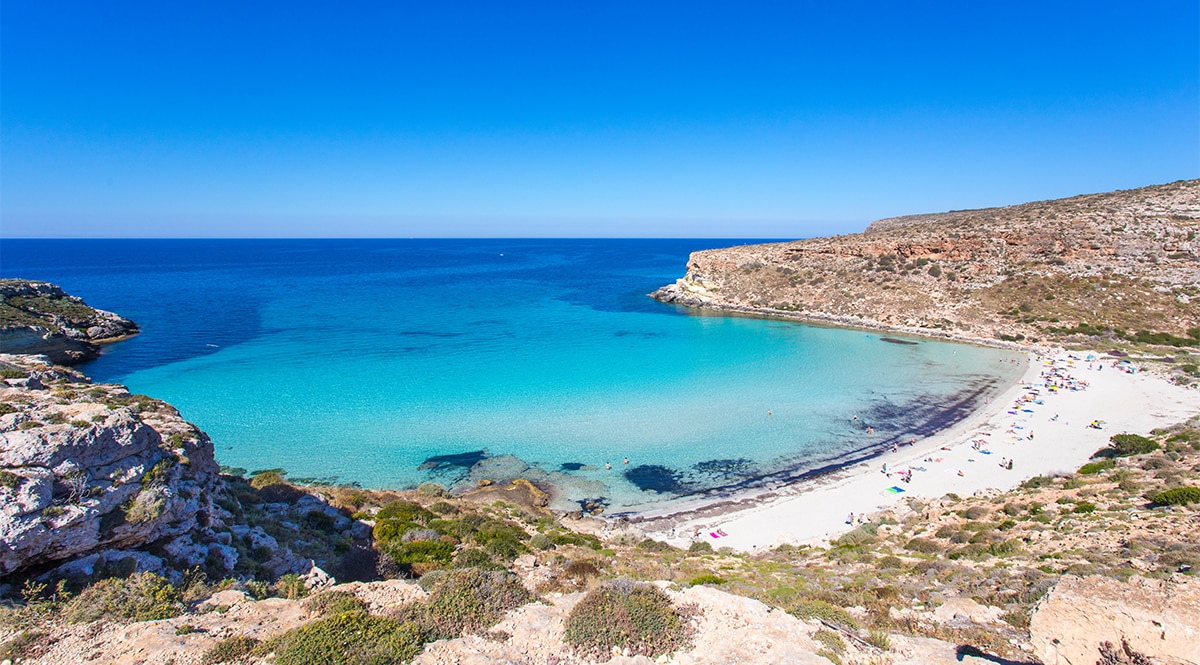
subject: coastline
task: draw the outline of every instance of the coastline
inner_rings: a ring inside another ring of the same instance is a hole
[[[1036,351],[1040,348],[1034,343],[1028,344],[930,328],[889,324],[863,317],[831,314],[822,312],[799,311],[731,304],[683,292],[677,284],[671,284],[646,295],[665,304],[675,305],[693,314],[718,316],[741,315],[755,318],[788,320],[812,325],[853,329],[873,332],[896,333],[921,338],[942,340],[988,347],[1025,351]]]
[[[908,498],[937,499],[951,492],[962,496],[1014,488],[1024,480],[1037,475],[1073,472],[1107,443],[1110,435],[1122,432],[1144,433],[1156,428],[1180,423],[1200,413],[1200,394],[1144,372],[1129,374],[1114,367],[1114,359],[1092,352],[1058,352],[1051,355],[1028,350],[1025,373],[995,399],[959,422],[914,444],[809,479],[777,487],[763,487],[721,500],[684,501],[658,512],[650,510],[628,518],[644,534],[686,549],[694,540],[745,552],[785,544],[799,545],[825,542],[855,527],[847,522],[848,514],[862,515],[891,511]],[[1041,373],[1053,369],[1089,384],[1085,390],[1048,392]],[[1039,404],[1029,402],[1014,410],[1013,404],[1031,393],[1036,388]],[[988,441],[986,454],[972,448],[972,441]],[[894,472],[912,468],[910,484]],[[1088,354],[1096,356],[1101,369],[1089,369]],[[1101,430],[1086,427],[1092,420],[1107,421]],[[1013,470],[1001,467],[1001,459],[1013,459]],[[881,472],[884,464],[894,473],[889,477]]]

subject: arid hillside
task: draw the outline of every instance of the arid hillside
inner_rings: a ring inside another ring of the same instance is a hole
[[[862,233],[773,244],[739,246],[693,253],[683,279],[652,294],[658,299],[692,306],[757,312],[840,323],[987,340],[1089,342],[1145,344],[1183,348],[1200,346],[1200,199],[1200,179],[1128,190],[997,208],[880,219]]]

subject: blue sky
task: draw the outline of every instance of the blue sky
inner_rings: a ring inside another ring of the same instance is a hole
[[[585,236],[798,237],[857,230],[881,216],[1016,203],[1200,177],[1200,2],[1024,2],[459,3],[61,2],[5,0],[0,27],[0,237]]]

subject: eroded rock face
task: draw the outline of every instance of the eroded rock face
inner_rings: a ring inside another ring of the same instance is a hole
[[[0,362],[27,372],[26,379],[7,379],[0,389],[4,413],[0,417],[0,576],[25,569],[114,550],[124,550],[182,538],[191,545],[175,549],[192,553],[197,547],[209,556],[207,541],[214,541],[228,514],[213,502],[222,484],[209,437],[182,419],[174,408],[158,400],[131,395],[120,386],[88,384],[83,376],[50,365],[43,357],[0,355]],[[155,567],[149,559],[137,559],[135,568]],[[112,557],[83,560],[82,569]]]
[[[50,283],[4,278],[0,283],[0,352],[12,354],[43,354],[56,363],[73,364],[95,358],[99,353],[98,343],[115,340],[136,334],[139,330],[135,323],[116,314],[90,307],[78,297],[68,295],[59,287]]]
[[[219,503],[225,488],[207,435],[180,417],[170,404],[141,395],[131,395],[119,385],[93,385],[78,373],[50,365],[47,358],[0,354],[0,364],[22,370],[26,377],[5,379],[0,391],[0,576],[59,567],[55,575],[85,577],[116,569],[162,571],[170,577],[197,565],[233,570],[240,555],[230,544],[236,537],[253,547],[266,547],[273,552],[266,568],[276,571],[305,571],[306,566],[259,528],[239,525]]]
[[[1159,663],[1176,665],[1200,663],[1200,586],[1193,577],[1179,576],[1170,580],[1154,580],[1136,577],[1127,582],[1100,576],[1081,578],[1067,575],[1038,605],[1031,619],[1031,641],[1039,658],[1047,665],[1091,665],[1101,660],[1101,647],[1105,642],[1120,648],[1123,642],[1133,650]]]
[[[864,233],[771,244],[738,246],[692,253],[684,277],[650,295],[657,299],[684,305],[798,317],[803,319],[976,339],[1049,339],[1067,335],[1080,324],[1111,330],[1151,330],[1184,336],[1200,324],[1200,310],[1193,302],[1200,294],[1200,179],[1132,190],[998,208],[896,218],[875,222]]]

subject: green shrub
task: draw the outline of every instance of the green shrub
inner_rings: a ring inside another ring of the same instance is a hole
[[[459,513],[459,509],[449,502],[444,501],[440,501],[430,506],[429,510],[434,513],[441,515],[451,515]]]
[[[609,657],[614,647],[628,649],[631,653],[652,658],[675,651],[685,646],[690,636],[689,628],[684,618],[673,606],[666,594],[656,587],[633,583],[627,580],[617,580],[596,588],[577,603],[568,616],[565,623],[564,640],[582,653],[598,657]]]
[[[449,494],[445,487],[437,483],[430,482],[426,482],[421,484],[417,487],[417,491],[421,496],[434,497],[447,497]]]
[[[984,550],[985,553],[998,557],[1007,556],[1014,554],[1020,551],[1021,547],[1021,541],[1015,538],[998,542],[994,542],[988,545]]]
[[[508,611],[530,602],[533,598],[515,575],[505,571],[464,568],[449,570],[441,573],[432,588],[427,602],[409,608],[413,618],[435,639],[447,639],[489,628],[499,622]]]
[[[1095,511],[1097,507],[1096,504],[1089,502],[1078,502],[1071,512],[1080,514],[1091,513]]]
[[[702,574],[691,579],[687,582],[690,586],[709,585],[722,585],[726,583],[726,580],[718,576],[711,574]]]
[[[854,628],[857,624],[853,617],[844,609],[821,599],[802,599],[786,607],[789,613],[801,619],[815,618]]]
[[[254,475],[250,482],[252,488],[258,490],[275,485],[286,484],[285,480],[279,472],[271,470]]]
[[[655,540],[651,538],[646,538],[636,544],[637,548],[647,552],[667,552],[675,548],[665,542]]]
[[[245,583],[246,591],[250,596],[256,600],[262,600],[270,597],[270,585],[265,582],[256,580],[250,580]],[[271,558],[269,553],[264,557],[256,553],[253,555],[256,560],[260,559],[265,560]],[[266,550],[270,552],[270,547]]]
[[[1162,505],[1183,505],[1191,503],[1200,503],[1200,487],[1188,486],[1167,489],[1153,495],[1151,499],[1154,503]]]
[[[63,617],[72,624],[102,619],[135,622],[163,619],[178,616],[183,610],[180,592],[165,579],[153,573],[146,572],[133,575],[126,579],[112,578],[101,581],[83,590],[63,607]]]
[[[1110,439],[1111,444],[1111,449],[1114,455],[1120,457],[1149,453],[1159,449],[1159,445],[1154,441],[1146,437],[1134,434],[1127,433],[1115,434]]]
[[[377,520],[396,520],[421,524],[425,524],[436,516],[413,501],[396,500],[384,505],[376,515]]]
[[[14,413],[18,412],[18,409],[6,402],[0,402],[0,415],[5,415]]]
[[[1020,484],[1020,488],[1027,490],[1040,488],[1050,486],[1054,484],[1054,479],[1048,476],[1040,475],[1029,478]]]
[[[296,600],[304,598],[308,595],[308,590],[303,581],[299,576],[293,573],[289,573],[282,576],[277,580],[274,586],[274,591],[277,596],[291,600]]]
[[[579,580],[584,580],[601,576],[600,570],[595,564],[590,561],[573,561],[563,568],[562,576],[567,578]]]
[[[455,547],[453,543],[442,540],[415,540],[407,543],[392,541],[381,545],[381,550],[387,554],[401,569],[410,574],[422,574],[436,568],[448,565],[454,556]]]
[[[847,646],[844,640],[836,633],[828,629],[822,628],[812,635],[813,639],[822,644],[832,652],[840,655],[846,652]]]
[[[236,635],[221,641],[209,649],[203,654],[201,662],[204,665],[216,665],[223,663],[240,661],[254,652],[259,643],[257,639],[242,635]]]
[[[688,551],[694,553],[710,553],[714,551],[710,543],[703,541],[694,541],[689,546]]]
[[[557,532],[548,534],[552,542],[557,546],[568,545],[572,545],[584,547],[595,550],[599,550],[604,546],[599,538],[590,534],[577,533],[576,532]]]
[[[866,639],[868,643],[884,651],[890,650],[891,646],[890,638],[885,632],[873,629],[871,629]]]
[[[475,548],[466,548],[457,553],[451,562],[450,568],[472,568],[491,569],[502,568],[485,551]]]
[[[555,545],[551,539],[543,534],[539,533],[534,535],[530,538],[529,545],[534,550],[542,551],[555,548]]]
[[[931,540],[924,538],[912,538],[903,546],[908,550],[927,554],[931,554],[939,552],[943,549],[941,545]]]
[[[904,567],[904,562],[896,556],[885,556],[876,563],[876,566],[881,569],[898,569]]]
[[[853,546],[873,542],[877,534],[877,527],[873,524],[864,524],[845,534],[836,540],[835,544],[843,546]]]
[[[10,490],[17,490],[25,478],[20,475],[7,470],[0,470],[0,486],[4,487]]]
[[[2,369],[0,372],[0,379],[23,379],[28,377],[27,372],[15,369]]]
[[[420,653],[426,640],[422,630],[413,623],[402,623],[390,618],[378,617],[360,611],[344,613],[318,620],[291,630],[265,643],[260,651],[275,652],[275,665],[357,665],[406,663]]]
[[[357,598],[354,594],[346,591],[325,591],[309,598],[304,601],[305,608],[311,612],[324,616],[339,614],[347,612],[362,611],[366,609],[365,603]]]
[[[22,421],[18,426],[18,430],[27,430],[37,428],[43,426],[43,423],[38,421],[32,420]]]
[[[1105,470],[1114,468],[1117,464],[1111,459],[1107,459],[1099,461],[1087,463],[1079,468],[1078,473],[1082,475],[1093,475]]]

